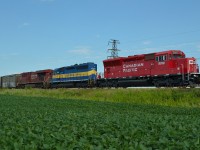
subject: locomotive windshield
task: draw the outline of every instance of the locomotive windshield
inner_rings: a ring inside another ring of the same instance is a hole
[[[180,58],[184,58],[184,56],[180,54],[174,54],[173,53],[172,58],[176,59]]]

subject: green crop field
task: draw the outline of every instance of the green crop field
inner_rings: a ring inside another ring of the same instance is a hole
[[[77,89],[60,89],[52,90],[30,89],[19,90],[7,89],[0,89],[0,149],[101,149],[136,149],[140,150],[151,149],[200,149],[200,108],[200,90],[196,89],[95,89],[89,89],[85,90]]]

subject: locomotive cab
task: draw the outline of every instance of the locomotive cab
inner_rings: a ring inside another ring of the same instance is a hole
[[[167,76],[169,76],[170,81],[171,83],[176,85],[177,84],[176,82],[178,81],[178,84],[182,86],[182,85],[186,85],[193,86],[200,77],[199,72],[198,66],[196,62],[196,59],[192,57],[193,58],[187,58],[183,52],[179,50],[171,50],[169,51],[165,51],[165,53],[167,52],[167,54],[162,53],[157,53],[156,61],[158,62],[156,67],[160,74]],[[165,81],[165,83],[169,84],[169,81]]]
[[[183,53],[179,53],[175,51],[173,51],[172,54],[169,54],[169,58],[173,60],[180,59],[181,58],[185,58],[185,54],[182,52]]]
[[[155,61],[152,66],[152,68],[151,75],[153,76],[174,75],[181,74],[183,71],[183,66],[182,68],[181,64],[184,64],[185,55],[182,51],[178,50],[170,50],[166,51],[155,53]]]

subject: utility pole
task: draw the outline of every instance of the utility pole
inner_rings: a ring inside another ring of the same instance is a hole
[[[112,39],[108,42],[108,46],[110,44],[112,44],[112,48],[107,50],[110,51],[111,51],[111,56],[106,57],[109,59],[110,58],[117,58],[118,56],[118,51],[121,51],[117,49],[117,44],[120,44],[119,40],[116,40]]]

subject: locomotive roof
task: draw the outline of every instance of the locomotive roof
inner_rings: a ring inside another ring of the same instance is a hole
[[[20,74],[21,73],[16,73],[14,74],[1,76],[2,77],[6,77],[19,76]]]
[[[155,55],[170,54],[182,54],[186,55],[180,50],[168,50],[159,52],[151,53],[143,54],[135,55],[131,55],[127,57],[121,57],[109,59],[102,61],[105,62],[118,61],[119,60],[132,58],[130,59],[145,59],[143,58],[147,55],[152,55],[150,54]]]
[[[86,63],[76,64],[68,66],[58,67],[60,68],[56,68],[53,70],[57,70],[63,68],[73,67],[85,65],[92,64],[96,64],[93,62],[88,62]]]
[[[107,62],[112,61],[116,61],[121,60],[127,57],[118,57],[116,58],[112,58],[104,60],[105,61]]]
[[[41,70],[28,72],[23,72],[22,74],[35,73],[39,73],[48,72],[52,72],[54,70],[50,69],[44,69],[46,70]]]
[[[38,73],[48,72],[52,72],[54,70],[50,69],[45,69],[47,70],[43,70],[35,71]]]
[[[166,50],[168,51],[164,51],[155,53],[156,55],[163,54],[167,54],[165,53],[172,54],[184,54],[183,51],[179,50]]]

